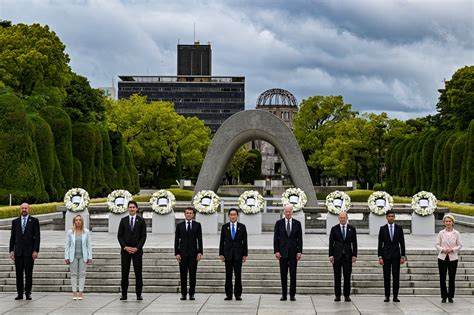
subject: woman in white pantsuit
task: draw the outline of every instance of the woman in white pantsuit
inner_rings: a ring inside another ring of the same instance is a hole
[[[70,266],[70,275],[74,301],[75,300],[83,300],[83,292],[85,283],[86,265],[92,263],[92,249],[89,230],[84,227],[84,221],[81,215],[77,214],[73,219],[73,229],[68,231],[66,238],[65,249],[65,263]]]

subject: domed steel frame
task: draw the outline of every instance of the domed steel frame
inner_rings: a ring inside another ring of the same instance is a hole
[[[278,88],[274,88],[265,91],[258,97],[256,106],[297,106],[297,102],[293,94],[286,90]]]

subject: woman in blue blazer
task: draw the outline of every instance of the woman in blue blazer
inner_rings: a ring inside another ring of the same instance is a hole
[[[84,221],[81,215],[77,214],[73,219],[73,229],[68,231],[66,238],[65,249],[65,263],[70,266],[70,275],[74,301],[75,300],[83,300],[83,292],[85,283],[86,265],[92,263],[92,249],[90,237],[90,231],[84,227]]]

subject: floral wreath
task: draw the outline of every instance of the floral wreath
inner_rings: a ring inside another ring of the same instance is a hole
[[[415,213],[421,216],[427,216],[433,214],[437,207],[437,200],[435,196],[430,192],[424,191],[420,191],[412,197],[411,206]],[[424,199],[428,201],[428,204],[425,206],[420,205],[420,201]]]
[[[245,215],[246,214],[258,214],[263,208],[264,204],[264,200],[262,196],[260,195],[258,191],[250,190],[251,191],[246,191],[239,196],[239,207]],[[253,205],[248,203],[248,200],[250,200],[253,199]]]
[[[288,188],[283,194],[281,199],[282,201],[283,206],[292,205],[294,211],[298,211],[302,209],[306,205],[307,201],[307,197],[304,191],[299,188]],[[299,199],[296,203],[291,201],[292,197],[296,197]]]
[[[82,211],[88,207],[90,200],[90,199],[89,195],[87,191],[81,188],[72,188],[65,194],[64,199],[65,207],[70,211],[74,212],[78,212]],[[80,197],[80,202],[78,203],[72,200],[76,197]]]
[[[201,191],[200,191],[194,196],[193,201],[193,205],[197,212],[201,213],[202,214],[212,214],[216,212],[219,207],[220,203],[220,198],[214,191],[208,190],[203,190]],[[206,200],[205,204],[203,204],[203,200]]]
[[[153,194],[149,201],[153,210],[157,213],[161,215],[164,215],[172,212],[176,203],[176,199],[174,195],[174,194],[167,190],[159,190]],[[166,199],[166,204],[162,203],[160,203],[160,199]]]
[[[393,205],[393,198],[391,195],[384,191],[377,191],[373,193],[372,193],[368,199],[368,205],[369,209],[373,214],[378,215],[384,215],[387,211],[392,209]],[[378,199],[382,199],[385,201],[383,207],[378,205],[376,203]]]
[[[107,200],[107,205],[109,209],[109,211],[115,214],[121,214],[126,212],[128,208],[128,201],[133,200],[133,198],[130,192],[126,190],[114,190],[108,195]],[[124,202],[124,203],[120,205],[115,203],[117,198],[122,198]]]
[[[326,199],[325,204],[329,212],[337,215],[341,212],[347,212],[351,207],[351,200],[348,194],[342,191],[334,191],[327,195]],[[336,200],[340,200],[340,205],[336,203],[335,205],[334,201]]]

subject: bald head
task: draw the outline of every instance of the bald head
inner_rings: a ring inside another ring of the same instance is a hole
[[[27,216],[29,213],[29,204],[25,202],[20,205],[21,215],[23,216]]]
[[[343,211],[341,211],[338,216],[340,224],[345,225],[347,222],[348,216],[347,212]]]

